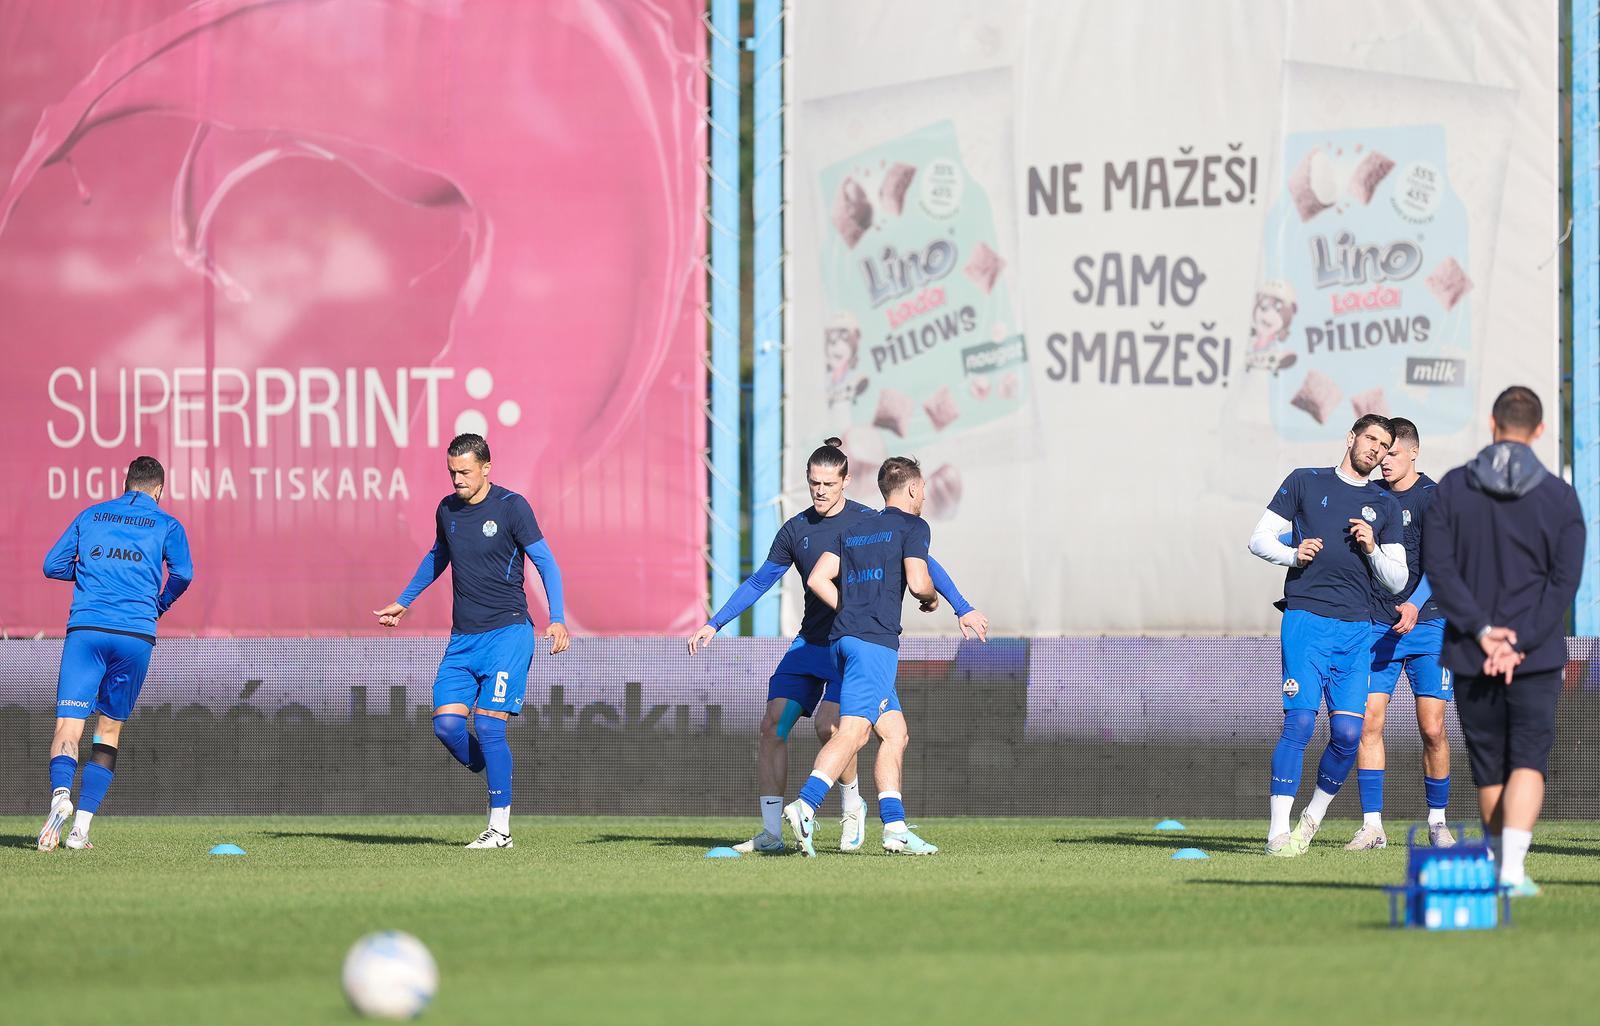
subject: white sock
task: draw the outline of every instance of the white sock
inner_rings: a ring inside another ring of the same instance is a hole
[[[1318,787],[1304,812],[1319,825],[1325,816],[1334,795]]]
[[[491,807],[489,814],[489,827],[504,835],[510,836],[509,820],[510,816],[510,805],[501,807]]]
[[[1504,858],[1500,872],[1500,882],[1504,885],[1519,885],[1525,880],[1525,858],[1531,844],[1532,832],[1513,828],[1504,828],[1502,834]]]
[[[780,795],[764,795],[760,796],[761,818],[764,832],[776,836],[782,837],[781,812],[784,798]]]
[[[1382,831],[1382,823],[1381,812],[1370,812],[1363,814],[1363,826],[1373,828]]]
[[[1271,795],[1270,800],[1270,818],[1268,840],[1290,832],[1289,822],[1294,796],[1288,795]]]
[[[76,813],[73,830],[81,834],[85,835],[89,832],[91,824],[95,814],[84,810],[80,808]]]
[[[839,782],[842,806],[847,810],[853,810],[864,806],[865,802],[860,793],[859,784],[859,777],[847,782]]]
[[[1428,825],[1443,825],[1446,821],[1446,809],[1440,808],[1429,808],[1427,818]]]

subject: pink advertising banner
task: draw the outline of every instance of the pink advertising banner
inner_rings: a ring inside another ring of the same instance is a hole
[[[339,634],[377,630],[370,612],[396,597],[433,539],[433,509],[449,488],[443,448],[456,431],[484,433],[493,449],[492,479],[527,496],[564,571],[568,623],[581,633],[685,631],[704,619],[703,223],[703,29],[701,0],[572,0],[460,3],[449,0],[164,0],[64,4],[36,0],[0,6],[0,422],[7,486],[0,493],[0,629],[11,637],[63,630],[71,590],[40,575],[43,554],[79,509],[118,494],[130,458],[150,453],[168,467],[165,506],[186,524],[195,556],[196,584],[161,625],[166,634]],[[441,580],[417,603],[406,629],[432,632],[449,625],[449,581]],[[536,622],[545,618],[543,592],[532,586]]]

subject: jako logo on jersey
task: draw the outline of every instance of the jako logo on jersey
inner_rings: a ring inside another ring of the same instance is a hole
[[[1376,518],[1376,512],[1369,506],[1363,506],[1361,510],[1362,517],[1369,522],[1375,522]]]
[[[116,559],[138,563],[142,562],[143,557],[142,553],[136,550],[112,548],[103,552],[100,546],[95,546],[90,553],[91,558],[99,558],[103,555],[109,559]]]
[[[1410,526],[1412,518],[1411,510],[1406,509],[1402,511],[1402,518],[1403,526]]]
[[[90,553],[91,558],[100,558],[102,555],[102,550],[100,546],[96,545],[92,549]]]
[[[867,581],[882,581],[884,577],[884,572],[882,568],[868,568],[848,572],[845,583],[850,584]]]
[[[485,537],[494,537],[497,533],[498,528],[496,522],[492,520],[487,520],[482,527],[482,532]]]
[[[1293,697],[1299,693],[1300,686],[1294,678],[1287,678],[1283,684],[1283,693],[1288,696]]]

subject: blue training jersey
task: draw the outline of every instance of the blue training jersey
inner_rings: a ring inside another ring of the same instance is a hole
[[[1386,482],[1378,484],[1396,501],[1401,510],[1402,530],[1408,567],[1407,585],[1399,595],[1394,595],[1374,580],[1372,590],[1374,621],[1395,624],[1399,618],[1395,607],[1411,600],[1423,576],[1422,544],[1424,515],[1437,493],[1437,483],[1425,475],[1419,475],[1418,480],[1406,491],[1394,491]],[[1443,613],[1429,592],[1419,607],[1418,622],[1444,617]]]
[[[192,558],[184,529],[177,519],[160,508],[152,495],[131,489],[121,497],[94,505],[79,513],[45,557],[44,576],[74,583],[74,593],[67,628],[97,628],[154,639],[157,621],[185,591],[193,578]]]
[[[1285,609],[1305,611],[1343,621],[1371,621],[1374,592],[1384,588],[1373,574],[1368,560],[1349,532],[1351,519],[1360,518],[1372,525],[1376,545],[1403,543],[1401,508],[1390,493],[1372,481],[1351,485],[1332,468],[1303,468],[1292,471],[1268,505],[1268,509],[1294,524],[1292,544],[1296,548],[1306,538],[1321,538],[1324,547],[1307,566],[1288,568],[1284,589]]]
[[[784,567],[792,565],[799,571],[803,585],[822,553],[832,549],[843,531],[862,516],[875,516],[875,511],[862,503],[847,499],[842,509],[832,517],[824,517],[810,507],[786,521],[775,536],[766,561]],[[806,587],[804,591],[804,605],[799,637],[811,644],[828,645],[835,612]]]
[[[829,640],[851,637],[898,650],[903,600],[906,589],[904,558],[928,559],[931,540],[929,524],[921,518],[892,507],[854,518],[829,549],[840,557],[839,587],[840,604],[834,618]]]
[[[447,565],[452,567],[453,610],[452,633],[479,634],[530,621],[524,587],[524,556],[534,561],[544,582],[553,622],[564,622],[560,576],[529,503],[520,494],[491,483],[487,497],[474,505],[452,493],[441,501],[436,511],[436,542],[422,560],[415,577],[396,601],[407,608]]]

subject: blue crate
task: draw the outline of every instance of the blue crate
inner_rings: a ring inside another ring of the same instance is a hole
[[[1500,886],[1496,869],[1481,828],[1473,839],[1464,824],[1451,824],[1460,840],[1454,848],[1438,848],[1417,844],[1417,835],[1427,824],[1414,824],[1409,831],[1406,882],[1400,886],[1385,888],[1390,900],[1391,927],[1418,927],[1430,930],[1492,929],[1510,921],[1509,889]]]

